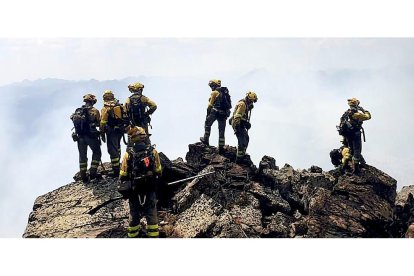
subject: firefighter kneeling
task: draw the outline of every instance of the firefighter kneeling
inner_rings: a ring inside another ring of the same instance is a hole
[[[144,129],[140,127],[131,127],[127,132],[130,139],[133,143],[133,146],[129,147],[123,158],[120,173],[120,181],[118,190],[124,197],[129,199],[130,214],[128,232],[128,237],[132,238],[139,237],[141,230],[140,220],[144,215],[148,223],[146,231],[148,237],[159,237],[157,212],[156,185],[162,173],[162,169],[158,152],[150,145],[145,143],[147,140],[147,135]]]

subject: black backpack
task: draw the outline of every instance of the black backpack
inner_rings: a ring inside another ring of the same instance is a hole
[[[145,116],[145,113],[146,105],[141,101],[142,95],[134,94],[133,95],[129,97],[130,101],[129,112],[128,114],[129,118],[134,125],[141,125],[150,123],[148,121],[149,117]]]
[[[75,132],[76,134],[81,135],[89,134],[90,132],[90,125],[89,114],[88,110],[89,108],[85,106],[76,109],[74,113],[71,116],[71,120],[73,121]]]
[[[331,162],[335,167],[338,167],[342,162],[342,148],[338,149],[334,149],[330,152],[330,156]]]
[[[138,149],[134,146],[129,149],[128,152],[130,155],[130,164],[131,179],[134,186],[136,190],[141,191],[147,191],[152,188],[154,188],[153,182],[155,175],[155,158],[153,152],[154,147],[150,146],[145,146]],[[148,177],[148,172],[151,171],[153,176]]]
[[[219,93],[220,93],[216,99],[214,106],[215,107],[220,110],[225,111],[230,110],[232,107],[231,101],[231,97],[229,93],[229,91],[227,87],[220,87],[216,89]]]
[[[339,126],[337,126],[337,128],[339,135],[345,136],[349,136],[351,134],[355,131],[355,129],[354,125],[350,122],[350,118],[354,112],[352,110],[348,110],[341,117]]]

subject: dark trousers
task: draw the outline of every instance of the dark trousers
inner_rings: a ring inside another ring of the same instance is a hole
[[[209,141],[210,134],[213,123],[217,120],[218,124],[219,136],[219,141],[218,146],[222,148],[225,144],[225,133],[226,121],[227,117],[225,113],[222,114],[222,111],[217,111],[217,110],[213,108],[209,114],[207,116],[205,122],[205,128],[204,139],[205,141]]]
[[[157,201],[156,199],[156,195],[154,191],[145,193],[142,194],[134,193],[134,195],[129,198],[130,216],[129,222],[129,226],[135,226],[139,224],[141,218],[145,215],[148,225],[153,225],[158,224],[157,212],[156,205]]]
[[[88,163],[87,154],[87,150],[88,146],[91,148],[92,152],[92,157],[91,168],[90,170],[91,174],[95,174],[101,160],[101,154],[102,156],[100,145],[100,141],[98,137],[96,136],[83,135],[79,137],[78,143],[79,157],[80,170],[81,174],[82,174],[86,173],[87,169],[87,161]]]
[[[351,153],[353,157],[353,161],[357,164],[364,164],[366,163],[361,153],[362,151],[362,146],[361,131],[359,130],[354,132],[348,136],[346,138],[350,148]]]
[[[114,170],[118,170],[119,172],[119,166],[121,154],[121,143],[120,143],[123,136],[123,132],[122,134],[121,131],[115,131],[110,131],[106,132],[107,140],[107,149],[111,159],[111,163],[113,171]]]
[[[249,137],[248,132],[246,128],[240,126],[236,129],[235,133],[238,140],[238,146],[237,153],[237,157],[243,157],[246,153],[247,148],[249,143]]]

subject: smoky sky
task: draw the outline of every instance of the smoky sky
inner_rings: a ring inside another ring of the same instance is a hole
[[[234,106],[250,89],[257,93],[258,101],[252,112],[249,152],[256,166],[264,154],[276,158],[277,165],[282,166],[287,163],[298,169],[306,169],[315,164],[326,170],[332,169],[329,158],[329,151],[340,146],[336,127],[340,117],[347,108],[346,99],[357,96],[363,107],[371,112],[373,118],[364,124],[367,142],[363,144],[363,155],[368,163],[386,172],[398,181],[398,187],[414,184],[414,160],[410,145],[414,138],[412,125],[414,92],[414,39],[279,39],[275,38],[235,39],[125,39],[0,39],[0,93],[2,97],[0,104],[0,143],[2,172],[0,176],[0,237],[21,237],[36,197],[70,183],[78,168],[78,154],[76,144],[70,138],[72,125],[69,116],[82,102],[82,96],[89,92],[95,93],[98,99],[97,108],[101,110],[103,90],[112,89],[119,100],[124,102],[128,95],[127,84],[140,80],[145,86],[144,93],[159,105],[152,119],[152,142],[171,159],[184,157],[190,143],[197,142],[202,134],[210,90],[207,84],[210,79],[218,78],[229,88]],[[236,146],[237,142],[231,127],[226,125],[226,144]],[[212,129],[210,144],[218,144],[217,122]],[[105,143],[103,145],[103,161],[109,161]]]

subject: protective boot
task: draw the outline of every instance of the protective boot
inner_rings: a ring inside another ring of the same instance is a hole
[[[90,168],[89,175],[89,179],[91,180],[98,179],[96,180],[102,179],[102,176],[101,175],[97,173],[97,169],[95,168]]]
[[[361,154],[360,163],[359,161],[360,167],[361,168],[367,168],[367,165],[365,160]]]
[[[108,173],[108,176],[112,178],[118,178],[119,176],[120,171],[119,166],[116,166],[112,168],[112,171]]]
[[[200,137],[200,141],[205,145],[209,146],[209,137],[203,136],[205,137]]]
[[[218,153],[222,155],[223,154],[225,153],[224,148],[223,146],[219,146],[218,151]]]
[[[244,148],[238,147],[236,155],[236,158],[235,163],[238,164],[243,164],[244,162],[245,157],[246,153],[246,150]]]
[[[359,174],[361,172],[359,163],[355,163],[354,166],[352,173],[355,174]]]
[[[87,183],[89,180],[88,175],[87,177],[86,171],[80,171],[80,176],[83,183]]]
[[[245,159],[244,156],[236,156],[236,161],[235,162],[236,164],[240,164],[240,165],[245,163]]]

